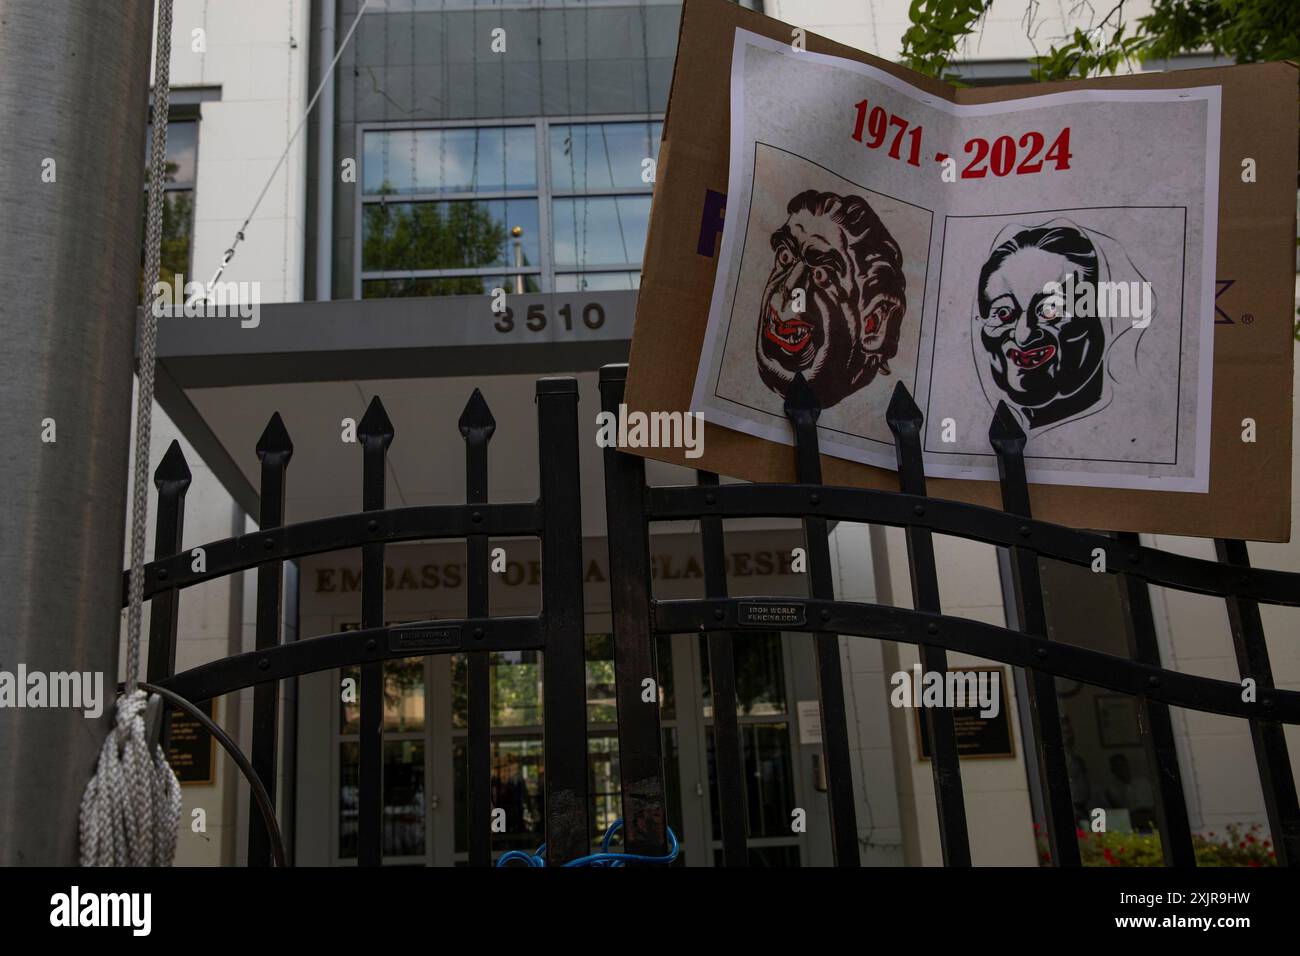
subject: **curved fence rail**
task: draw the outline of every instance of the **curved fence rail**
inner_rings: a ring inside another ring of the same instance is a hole
[[[901,383],[886,414],[899,456],[897,493],[822,485],[815,398],[798,376],[785,403],[794,434],[797,484],[722,484],[716,475],[699,471],[695,486],[648,487],[643,459],[606,447],[604,466],[624,850],[659,859],[670,849],[659,702],[643,697],[643,678],[657,673],[655,637],[677,633],[706,634],[723,865],[744,866],[748,860],[744,759],[737,708],[734,644],[771,628],[808,634],[814,644],[832,844],[837,865],[858,866],[860,857],[840,649],[842,635],[916,645],[925,672],[946,674],[949,651],[995,660],[1022,670],[1047,839],[1053,864],[1078,864],[1079,854],[1055,679],[1071,679],[1134,698],[1157,780],[1157,819],[1166,864],[1195,865],[1169,707],[1234,716],[1248,720],[1279,864],[1300,864],[1300,812],[1282,725],[1300,722],[1300,693],[1275,689],[1257,605],[1300,606],[1300,575],[1250,568],[1244,541],[1216,541],[1216,562],[1144,548],[1135,534],[1106,535],[1032,519],[1024,461],[1025,436],[1004,406],[989,429],[1001,476],[1003,510],[927,497],[920,442],[922,415]],[[358,860],[363,866],[381,863],[384,660],[463,652],[468,656],[467,829],[470,865],[487,866],[491,860],[490,652],[533,650],[543,652],[546,859],[554,866],[582,857],[590,849],[577,387],[573,379],[549,378],[537,382],[540,501],[489,503],[487,449],[497,423],[476,389],[457,424],[467,449],[465,503],[385,509],[385,459],[395,431],[377,397],[356,429],[363,469],[362,512],[294,524],[284,524],[285,479],[294,448],[282,420],[274,415],[256,446],[261,465],[260,530],[182,551],[183,509],[191,474],[175,442],[155,472],[159,500],[154,561],[145,567],[145,594],[152,602],[147,680],[192,703],[253,687],[252,767],[272,802],[276,793],[279,681],[322,670],[360,665]],[[1039,577],[1040,556],[1118,576],[1131,614],[1127,658],[1049,640]],[[389,543],[450,538],[467,541],[467,617],[387,626],[384,614],[384,549]],[[1161,666],[1147,585],[1224,598],[1241,675],[1256,684],[1253,698],[1237,683],[1185,674]],[[255,649],[175,674],[179,594],[193,585],[256,567],[258,575]],[[351,548],[362,549],[360,629],[285,642],[282,626],[282,567],[285,560]],[[798,518],[803,522],[808,564],[807,598],[728,595],[722,521],[748,517]],[[904,529],[911,573],[912,609],[835,599],[827,532],[835,521],[890,525]],[[1018,630],[942,614],[932,534],[957,536],[1009,549]],[[953,709],[926,706],[921,710],[931,750],[941,847],[946,865],[970,865],[971,857]],[[487,606],[490,537],[540,537],[543,605],[537,616],[492,617]],[[699,600],[656,601],[651,585],[650,522],[698,520],[706,597]],[[622,402],[627,366],[605,366],[600,377],[602,407],[614,413]],[[265,826],[254,816],[249,829],[249,863],[269,864],[273,852]]]
[[[1250,568],[1244,542],[1217,541],[1217,563],[1140,546],[1137,534],[1104,535],[1032,519],[1024,459],[1025,435],[1004,405],[998,408],[989,431],[1001,478],[1003,510],[926,497],[921,448],[922,414],[900,382],[886,414],[898,458],[899,492],[825,486],[821,483],[816,400],[800,375],[795,377],[784,407],[794,432],[797,484],[720,484],[716,475],[700,472],[696,486],[647,487],[642,460],[606,448],[606,489],[617,675],[653,673],[653,636],[694,631],[708,635],[724,864],[745,866],[748,856],[740,744],[734,701],[733,644],[772,627],[811,634],[817,650],[822,734],[837,865],[857,865],[860,860],[837,639],[842,634],[917,645],[925,672],[945,674],[950,650],[1005,663],[1024,670],[1034,747],[1051,861],[1058,865],[1079,864],[1076,823],[1055,684],[1060,676],[1134,697],[1157,778],[1157,818],[1166,865],[1196,864],[1169,713],[1170,706],[1248,719],[1279,863],[1300,863],[1300,815],[1282,724],[1300,722],[1300,694],[1274,688],[1257,604],[1300,606],[1300,575]],[[1041,555],[1119,576],[1131,611],[1128,659],[1049,640],[1037,560]],[[1255,695],[1243,694],[1243,684],[1180,673],[1161,666],[1150,605],[1148,584],[1225,598],[1242,678],[1254,679]],[[808,562],[807,599],[727,595],[721,536],[722,519],[784,516],[803,520]],[[826,529],[829,521],[885,524],[905,529],[914,610],[833,599]],[[1019,631],[942,614],[932,536],[936,532],[1009,548]],[[646,781],[658,761],[658,713],[645,706],[620,710],[620,734],[641,756],[633,769],[624,762],[624,820],[641,853],[663,853],[662,779]],[[971,856],[952,709],[927,706],[921,710],[929,738],[943,858],[948,865],[969,865]],[[707,597],[703,600],[654,600],[645,528],[650,521],[699,520]],[[601,372],[602,407],[614,412],[623,401],[626,366],[606,366]]]

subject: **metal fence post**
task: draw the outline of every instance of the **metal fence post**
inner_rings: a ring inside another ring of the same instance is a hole
[[[1081,865],[1073,803],[1070,787],[1055,682],[1051,674],[1032,669],[1028,679],[1029,701],[1037,748],[1037,764],[1043,791],[1049,844],[1053,865],[1076,866]],[[1005,403],[1000,401],[989,431],[990,442],[996,454],[1005,511],[1025,518],[1032,516],[1023,454],[1026,436]],[[1044,639],[1048,638],[1037,554],[1027,546],[1013,546],[1011,550],[1013,581],[1022,632]],[[1020,536],[1028,543],[1030,528],[1024,524]]]
[[[1163,859],[1166,866],[1191,867],[1197,865],[1168,704],[1143,696],[1137,700],[1139,726],[1149,728],[1149,733],[1144,735],[1148,757],[1156,771],[1158,828],[1160,833]],[[1128,574],[1121,574],[1130,619],[1129,650],[1133,660],[1156,666],[1161,664],[1147,582]],[[1137,556],[1141,541],[1136,533],[1124,532],[1116,535],[1117,543]]]
[[[491,866],[491,741],[490,657],[487,651],[471,651],[468,655],[468,762],[467,773],[468,813],[467,824],[469,861],[471,866]],[[488,443],[494,432],[496,423],[480,391],[475,388],[457,424],[466,444],[466,500],[468,504],[486,503],[488,499]],[[488,575],[489,569],[487,535],[469,535],[467,539],[467,615],[471,618],[486,618],[489,613]]]
[[[382,863],[383,841],[383,736],[385,701],[385,664],[379,660],[361,664],[359,693],[358,866],[378,866]],[[386,452],[394,437],[394,428],[379,397],[375,395],[356,429],[363,453],[363,511],[384,510],[386,495]],[[362,545],[362,629],[383,627],[385,623],[385,547],[383,542],[371,542]]]
[[[821,724],[827,769],[829,802],[835,860],[838,866],[861,866],[857,829],[842,673],[838,635],[818,632],[814,638],[818,676]],[[820,411],[816,398],[801,373],[797,373],[787,391],[784,409],[794,428],[797,480],[803,485],[821,485],[820,457],[816,424]],[[803,520],[808,556],[810,596],[817,600],[834,601],[826,518],[811,514]],[[810,491],[810,511],[815,511],[821,499],[818,491]]]
[[[611,611],[613,627],[620,777],[625,846],[629,852],[660,856],[667,852],[665,787],[659,695],[647,704],[642,698],[642,681],[649,677],[659,686],[651,603],[648,527],[644,515],[645,476],[644,460],[612,446],[603,449]],[[600,369],[601,410],[617,416],[623,399],[627,365],[606,365]]]
[[[953,710],[946,707],[924,707],[922,712],[931,744],[931,767],[938,813],[941,850],[946,866],[970,866],[971,858]],[[901,492],[924,497],[926,488],[920,436],[923,416],[901,380],[896,386],[886,413],[887,423],[894,435]],[[933,613],[942,613],[931,531],[927,529],[907,526],[906,535],[914,608]],[[941,647],[923,644],[918,647],[924,671],[946,675],[948,668],[947,652]],[[919,514],[923,514],[925,506],[918,504]]]
[[[173,440],[153,475],[158,494],[154,553],[155,559],[180,553],[182,547],[185,498],[192,476],[178,441]],[[155,594],[150,602],[150,618],[147,667],[147,680],[153,684],[175,672],[179,601],[180,591],[172,587]],[[170,732],[169,707],[164,704],[160,743],[166,752],[169,744]]]
[[[549,377],[537,381],[540,486],[544,513],[542,549],[542,609],[545,635],[543,700],[547,861],[557,866],[587,853],[591,843],[587,755],[585,667],[585,627],[582,582],[582,517],[580,491],[577,382],[571,378]]]
[[[178,441],[173,440],[153,475],[158,494],[154,554],[156,559],[180,553],[182,546],[185,496],[193,478]],[[174,673],[179,600],[179,590],[168,589],[154,595],[150,603],[150,627],[147,672],[149,682],[155,682]]]
[[[748,866],[747,829],[745,806],[743,753],[737,712],[736,684],[732,632],[712,630],[707,636],[719,809],[724,866]],[[728,594],[722,521],[717,515],[700,518],[706,598],[725,598]],[[699,485],[717,487],[720,481],[715,473],[697,472]]]
[[[259,529],[263,531],[283,525],[287,468],[293,452],[292,442],[278,411],[271,418],[256,446],[261,465]],[[255,685],[252,730],[252,765],[274,803],[276,793],[277,773],[278,680],[270,680]],[[280,644],[282,616],[282,560],[273,560],[258,565],[257,578],[255,645],[258,651]],[[249,824],[248,861],[250,866],[269,866],[273,862],[269,835],[260,816],[250,814]]]

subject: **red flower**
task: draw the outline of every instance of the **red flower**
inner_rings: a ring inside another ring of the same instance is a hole
[[[1121,846],[1119,849],[1119,853],[1120,855],[1124,854],[1125,850],[1125,848]]]
[[[1260,863],[1253,859],[1248,862],[1248,867],[1259,867]]]
[[[1262,846],[1267,848],[1271,846],[1271,841],[1267,840],[1263,841]]]
[[[1249,843],[1255,843],[1255,838],[1253,834],[1246,834],[1246,841]]]
[[[1104,848],[1103,855],[1109,864],[1113,866],[1118,865],[1116,860],[1112,854],[1110,848]]]
[[[1239,848],[1246,848],[1247,844],[1247,843],[1243,841],[1239,843]]]

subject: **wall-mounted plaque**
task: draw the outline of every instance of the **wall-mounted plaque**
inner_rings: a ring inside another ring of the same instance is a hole
[[[1009,686],[1006,668],[949,668],[950,672],[983,672],[997,675],[1000,705],[995,716],[982,717],[978,706],[954,708],[954,720],[959,758],[1006,758],[1015,756],[1014,740],[1010,719],[1008,693]],[[929,738],[921,707],[915,707],[919,760],[929,760],[931,755]]]
[[[181,785],[196,785],[211,784],[215,782],[215,741],[205,727],[196,719],[182,710],[171,708],[168,753],[168,760]],[[215,719],[215,704],[212,699],[197,705],[210,719]]]

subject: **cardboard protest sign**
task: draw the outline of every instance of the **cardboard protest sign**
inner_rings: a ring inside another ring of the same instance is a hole
[[[999,499],[987,428],[998,401],[1006,401],[1027,433],[1026,458],[1037,516],[1086,527],[1279,540],[1289,537],[1296,70],[1286,63],[1025,86],[960,90],[814,36],[792,46],[792,28],[717,0],[687,0],[661,154],[626,392],[629,411],[694,411],[706,420],[703,457],[687,461],[678,448],[643,449],[640,453],[749,480],[793,481],[792,435],[782,413],[784,391],[799,370],[824,406],[818,426],[827,482],[896,489],[893,442],[883,415],[897,380],[906,383],[927,418],[923,445],[931,494],[997,506]],[[1253,441],[1243,441],[1244,419],[1254,420]]]

